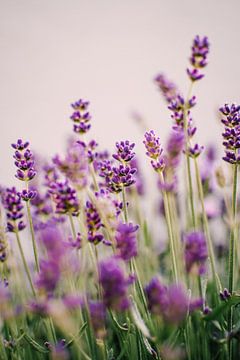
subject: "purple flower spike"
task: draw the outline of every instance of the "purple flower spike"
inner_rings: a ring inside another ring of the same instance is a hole
[[[7,214],[7,230],[10,232],[15,232],[23,230],[26,226],[26,224],[21,220],[23,217],[23,205],[21,199],[21,197],[14,186],[13,188],[8,188],[3,192],[2,197],[2,202]]]
[[[104,304],[101,302],[94,301],[90,301],[89,304],[89,308],[92,326],[95,334],[98,339],[103,339],[106,335],[105,325],[106,311]]]
[[[96,245],[103,240],[103,236],[99,231],[103,225],[101,221],[101,219],[97,210],[95,206],[89,201],[88,202],[87,200],[85,209],[87,226],[88,230],[88,238],[89,242],[93,243]]]
[[[49,192],[52,196],[52,198],[56,205],[56,213],[61,214],[65,214],[70,213],[74,216],[77,216],[79,212],[79,207],[76,190],[72,188],[69,184],[67,180],[65,181],[58,181],[51,183],[51,187],[49,191]]]
[[[206,242],[204,234],[201,232],[193,231],[195,232],[188,233],[185,237],[185,258],[186,268],[187,272],[194,271],[194,267],[198,274],[203,274],[205,271],[205,265],[208,255]]]
[[[130,143],[127,139],[126,141],[121,141],[119,144],[118,142],[116,143],[117,153],[112,155],[114,159],[123,163],[125,163],[131,161],[135,155],[134,151],[133,153],[132,151],[135,145],[134,143]]]
[[[121,266],[120,260],[115,257],[111,257],[101,262],[99,266],[100,280],[99,278],[103,291],[103,299],[105,306],[113,310],[118,311],[123,311],[128,309],[130,305],[130,302],[127,295],[128,287],[132,282],[131,278],[126,276]]]
[[[91,127],[91,123],[90,125],[89,122],[91,119],[91,117],[88,111],[89,102],[81,99],[72,104],[73,109],[75,110],[71,116],[70,117],[70,118],[74,123],[73,129],[75,133],[82,134],[88,132]]]
[[[196,81],[201,79],[205,76],[198,70],[204,68],[207,64],[207,58],[209,51],[209,42],[207,37],[199,38],[201,37],[197,36],[194,39],[192,47],[192,54],[190,60],[191,66],[192,64],[192,69],[187,69],[187,73],[189,77],[192,81]]]
[[[124,260],[128,261],[129,260],[137,255],[137,243],[136,232],[140,226],[136,225],[135,226],[131,223],[128,224],[120,223],[117,228],[116,241],[117,246],[116,246],[120,257]]]
[[[187,151],[186,151],[189,156],[189,157],[193,158],[197,158],[202,152],[204,148],[203,146],[199,146],[198,144],[193,145],[195,146],[189,147],[188,147]]]
[[[158,171],[163,171],[165,166],[165,161],[162,155],[163,150],[161,146],[159,137],[156,136],[153,130],[150,131],[145,133],[145,139],[143,142],[147,151],[146,155],[152,159],[151,164],[155,171],[160,172]]]
[[[230,105],[226,104],[218,110],[225,116],[220,120],[224,125],[224,133],[222,134],[223,138],[223,144],[225,148],[225,155],[222,159],[232,164],[240,164],[240,107],[235,104]]]
[[[158,74],[154,80],[160,91],[163,96],[167,102],[169,102],[173,100],[177,97],[178,93],[178,90],[175,84],[167,79],[164,74]]]
[[[20,139],[19,139],[16,144],[12,144],[12,146],[15,150],[14,156],[13,156],[15,160],[15,164],[17,168],[17,171],[15,177],[22,181],[28,181],[34,178],[36,174],[36,172],[34,168],[34,164],[33,155],[29,148],[28,149],[29,143],[30,142],[25,142],[25,143]]]

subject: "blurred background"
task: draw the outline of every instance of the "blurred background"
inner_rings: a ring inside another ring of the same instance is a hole
[[[199,102],[193,113],[198,128],[198,139],[203,145],[212,142],[218,143],[221,150],[221,128],[217,114],[218,106],[226,102],[239,101],[240,87],[240,61],[239,0],[207,0],[203,1],[185,0],[178,1],[150,0],[8,0],[0,0],[0,45],[1,49],[0,66],[0,119],[1,123],[0,142],[0,184],[13,185],[15,172],[10,144],[21,137],[30,141],[32,149],[43,155],[51,157],[64,149],[66,139],[72,132],[72,123],[69,119],[71,112],[70,103],[81,98],[91,101],[92,126],[91,137],[96,139],[103,147],[113,149],[116,140],[127,139],[136,142],[136,150],[141,156],[145,153],[142,142],[144,132],[134,119],[133,114],[139,114],[144,118],[148,128],[155,130],[164,143],[172,123],[169,112],[152,79],[160,72],[164,72],[186,94],[189,83],[186,73],[192,40],[196,34],[208,36],[211,44],[209,64],[205,71],[206,77],[195,86],[194,92]],[[148,163],[148,159],[144,158],[141,162]]]

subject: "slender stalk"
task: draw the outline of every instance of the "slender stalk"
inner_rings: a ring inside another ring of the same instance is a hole
[[[35,298],[36,294],[31,277],[30,271],[25,257],[23,249],[21,243],[18,230],[15,232],[18,245],[21,256],[25,271],[29,281],[32,292]]]
[[[38,273],[40,270],[38,256],[37,247],[35,238],[34,231],[33,223],[30,208],[30,202],[28,201],[26,201],[27,214],[30,227],[31,236],[32,240],[33,251],[34,253],[35,263],[37,271]]]
[[[127,207],[126,196],[125,187],[123,187],[122,192],[123,207],[124,215],[124,219],[125,223],[128,223],[128,214]]]
[[[237,178],[238,168],[237,164],[234,165],[233,174],[233,178],[232,201],[232,225],[230,235],[229,255],[228,266],[228,270],[229,281],[228,283],[229,291],[232,295],[232,293],[234,289],[234,272],[236,256],[236,241],[235,237],[236,227],[236,223],[237,201]],[[231,307],[228,314],[228,329],[229,333],[232,330],[233,326],[233,308]],[[233,358],[233,343],[234,342],[230,341],[229,346],[229,359],[232,360]]]
[[[90,172],[92,177],[94,188],[95,191],[99,191],[99,187],[97,182],[96,175],[93,164],[92,162],[89,167],[90,167]]]
[[[73,217],[71,213],[68,213],[69,217],[70,223],[72,234],[72,235],[74,239],[75,240],[77,236],[74,224]]]
[[[165,214],[167,225],[169,238],[170,244],[170,251],[173,269],[173,273],[175,282],[178,283],[179,277],[178,278],[178,273],[176,261],[176,249],[175,249],[173,233],[171,222],[170,208],[168,198],[166,191],[163,191],[163,198],[164,204]],[[161,181],[164,185],[164,180],[163,173],[161,172],[159,173],[161,180]]]
[[[216,284],[218,291],[220,291],[222,287],[221,283],[216,270],[215,260],[212,241],[209,228],[207,216],[204,203],[204,197],[202,183],[199,170],[199,169],[196,157],[194,160],[196,177],[199,196],[202,210],[203,222],[204,231],[206,236],[208,251],[210,260],[211,268],[215,284]]]

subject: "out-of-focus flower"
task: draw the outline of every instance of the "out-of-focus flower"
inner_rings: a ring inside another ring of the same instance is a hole
[[[191,302],[189,301],[189,297],[186,290],[182,285],[178,284],[173,284],[168,287],[164,285],[160,282],[158,278],[153,278],[150,282],[146,287],[145,290],[148,302],[148,305],[151,312],[156,315],[162,316],[166,323],[177,325],[181,323],[185,318],[190,307],[192,311],[197,310],[203,302],[195,299]]]
[[[90,314],[91,322],[95,335],[98,339],[102,339],[106,336],[105,323],[106,315],[106,311],[105,307],[103,303],[99,301],[90,301],[89,304],[89,310]]]
[[[117,252],[122,259],[127,261],[136,256],[137,254],[137,243],[136,232],[140,226],[136,225],[135,226],[131,223],[127,224],[123,223],[119,223],[118,228],[117,226],[116,240],[116,244]]]
[[[89,171],[88,166],[88,158],[85,147],[80,143],[74,143],[68,148],[67,153],[65,159],[61,159],[58,155],[53,158],[53,163],[56,165],[60,172],[64,174],[67,179],[68,179],[80,189],[86,187],[88,179],[88,175]]]
[[[100,278],[99,278],[103,291],[103,299],[105,306],[113,310],[119,311],[123,311],[129,308],[130,302],[128,296],[128,287],[133,282],[132,278],[128,277],[125,273],[121,265],[120,260],[115,257],[112,257],[107,259],[100,262],[99,269]]]
[[[192,48],[192,52],[190,60],[192,67],[191,69],[187,68],[187,73],[189,77],[192,81],[196,81],[201,79],[205,76],[199,70],[199,69],[203,69],[207,64],[207,58],[209,51],[209,41],[207,37],[206,36],[201,38],[198,35],[194,38]]]
[[[2,202],[4,207],[6,211],[7,219],[7,230],[10,232],[15,232],[23,230],[26,226],[26,225],[23,220],[21,220],[23,217],[23,206],[21,198],[15,187],[11,187],[13,188],[6,188],[6,189],[2,194]]]
[[[184,133],[181,129],[177,131],[172,131],[168,139],[166,149],[167,154],[166,155],[166,163],[168,168],[175,168],[179,163],[182,151],[183,151],[184,145],[185,144]]]
[[[187,234],[184,241],[185,245],[185,258],[186,268],[187,272],[194,271],[194,269],[197,269],[198,274],[203,274],[205,271],[205,264],[208,256],[206,240],[204,235],[202,232],[198,231],[194,231]]]
[[[160,74],[156,76],[154,80],[164,98],[167,102],[169,102],[175,99],[179,93],[177,88],[175,84],[169,80],[168,80],[164,74]]]

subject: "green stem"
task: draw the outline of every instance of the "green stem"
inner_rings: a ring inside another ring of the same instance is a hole
[[[25,271],[29,281],[32,292],[35,298],[36,294],[35,291],[31,277],[30,271],[25,257],[23,249],[21,243],[18,230],[15,232],[18,245],[21,256]]]
[[[176,283],[178,283],[179,277],[178,278],[178,273],[176,261],[176,252],[174,244],[174,240],[172,228],[171,223],[170,209],[169,204],[168,197],[166,191],[163,191],[163,198],[164,204],[165,214],[167,225],[169,238],[170,246],[170,250],[172,262],[174,279]],[[158,173],[160,174],[161,181],[164,185],[164,179],[163,174],[162,172]]]
[[[28,201],[26,201],[27,212],[29,224],[30,225],[30,229],[32,241],[33,250],[34,254],[35,261],[37,272],[39,272],[40,271],[39,264],[37,249],[36,241],[35,239],[33,223],[30,208],[30,202]]]
[[[77,236],[74,224],[73,217],[71,213],[67,214],[69,215],[70,224],[73,238],[75,239],[73,240],[76,240]]]
[[[187,154],[186,156],[187,168],[188,183],[189,191],[189,195],[190,205],[191,211],[192,225],[195,230],[196,227],[196,219],[194,206],[193,189],[192,178],[191,173],[190,158]]]
[[[124,219],[125,223],[128,223],[128,214],[127,207],[126,196],[125,187],[123,187],[122,192],[123,207],[124,215]]]
[[[204,203],[204,197],[202,183],[198,165],[197,160],[195,157],[194,161],[196,177],[199,196],[202,210],[203,222],[204,231],[206,236],[208,251],[210,260],[211,268],[215,284],[219,292],[221,290],[222,286],[216,270],[215,260],[212,241],[209,228],[207,216]]]
[[[93,163],[91,163],[90,166],[90,172],[92,177],[94,188],[95,191],[99,191],[99,187],[97,182],[96,175],[93,165]]]
[[[232,200],[232,225],[230,235],[229,256],[229,269],[228,267],[229,282],[228,287],[229,285],[229,291],[232,295],[232,293],[234,289],[234,269],[235,265],[236,249],[236,241],[235,236],[236,222],[237,200],[237,179],[238,165],[236,164],[234,165],[233,174],[233,179]],[[228,329],[229,333],[232,329],[233,325],[233,308],[231,307],[228,314]],[[233,343],[234,342],[230,341],[229,346],[229,360],[233,359]]]

